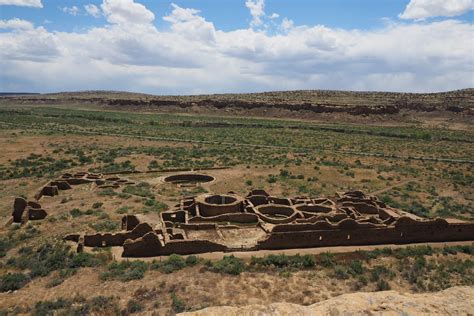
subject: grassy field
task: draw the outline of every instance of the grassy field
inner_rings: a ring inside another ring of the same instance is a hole
[[[154,216],[177,203],[181,195],[202,192],[224,193],[230,191],[244,194],[252,188],[262,188],[275,195],[332,195],[338,191],[357,189],[374,194],[390,205],[424,217],[447,217],[474,220],[474,131],[443,128],[427,128],[417,124],[384,126],[255,118],[106,111],[65,107],[13,105],[0,105],[0,217],[5,222],[10,215],[14,196],[31,197],[45,183],[65,172],[78,171],[111,172],[133,170],[157,172],[126,175],[138,184],[123,189],[96,191],[81,189],[64,193],[57,199],[46,199],[41,202],[49,214],[46,220],[34,222],[20,228],[13,226],[1,228],[0,251],[0,268],[2,292],[21,288],[17,293],[0,293],[0,309],[42,315],[56,311],[73,314],[92,312],[107,314],[118,312],[131,313],[156,309],[163,313],[200,308],[210,305],[261,303],[276,301],[310,304],[335,295],[359,290],[372,291],[391,288],[407,291],[431,291],[462,284],[472,285],[472,247],[437,250],[422,248],[403,253],[389,251],[359,254],[348,257],[334,255],[243,260],[233,258],[210,262],[197,258],[186,260],[179,256],[164,262],[116,263],[109,250],[83,255],[73,254],[60,240],[66,234],[81,231],[115,231],[123,214],[144,213]],[[228,169],[205,171],[216,178],[216,182],[182,191],[175,186],[161,184],[157,179],[165,173],[159,170],[174,168],[205,168],[224,167]],[[205,295],[215,282],[220,294]],[[29,300],[32,295],[41,291],[49,293]]]

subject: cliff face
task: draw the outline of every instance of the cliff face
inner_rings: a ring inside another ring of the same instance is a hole
[[[275,116],[277,111],[308,114],[333,113],[345,113],[352,116],[369,115],[393,115],[404,111],[421,112],[433,112],[437,111],[470,115],[474,115],[474,88],[461,90],[438,93],[406,93],[372,92],[334,91],[314,90],[239,94],[196,95],[182,96],[159,96],[121,92],[86,92],[0,97],[0,104],[31,104],[44,105],[93,104],[112,109],[123,109],[169,111],[180,112],[206,110],[219,111],[262,112],[269,116]]]
[[[179,314],[190,316],[207,315],[309,315],[345,315],[349,314],[376,315],[436,315],[472,315],[474,308],[474,287],[465,287],[453,287],[440,292],[417,294],[401,294],[394,291],[389,291],[366,293],[365,292],[346,294],[323,301],[309,306],[304,306],[288,303],[275,303],[268,305],[251,305],[239,307],[231,307],[227,306],[217,307],[211,307],[198,311]]]

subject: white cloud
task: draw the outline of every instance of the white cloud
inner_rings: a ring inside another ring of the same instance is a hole
[[[99,8],[96,5],[92,4],[86,4],[88,5],[84,5],[84,8],[88,14],[96,18],[100,17],[101,13]]]
[[[252,20],[250,24],[253,27],[257,27],[262,25],[263,23],[262,19],[265,15],[264,8],[265,4],[265,0],[246,0],[245,4],[246,6],[250,11],[251,17],[252,15]]]
[[[148,24],[152,22],[155,17],[153,13],[147,9],[144,5],[137,3],[132,0],[104,0],[101,7],[109,23],[116,24],[124,25],[129,24]]]
[[[80,11],[80,10],[77,6],[73,6],[71,7],[65,7],[61,8],[62,11],[71,15],[76,16]]]
[[[172,23],[171,29],[176,33],[188,38],[190,40],[196,41],[197,40],[209,42],[214,41],[215,35],[215,29],[213,24],[207,21],[202,17],[198,15],[201,11],[194,9],[182,8],[177,5],[173,3],[171,5],[173,9],[170,15],[163,17],[163,20]]]
[[[33,25],[31,22],[24,20],[16,18],[8,20],[0,20],[0,29],[22,29],[24,30],[33,29]]]
[[[6,91],[54,91],[100,89],[123,90],[169,94],[236,92],[297,89],[388,90],[397,91],[440,91],[474,86],[473,78],[474,66],[471,43],[474,27],[471,23],[453,20],[418,23],[390,23],[377,30],[346,30],[321,26],[296,26],[287,18],[285,31],[265,32],[252,29],[220,30],[200,15],[198,10],[172,5],[170,13],[162,18],[168,27],[159,29],[152,23],[154,16],[148,9],[131,1],[104,1],[102,7],[110,23],[102,27],[91,28],[85,32],[49,32],[41,27],[34,27],[30,22],[16,19],[0,22],[0,27],[9,29],[0,33],[0,62],[2,89]]]
[[[275,19],[280,17],[280,15],[276,13],[272,13],[269,17],[271,19]]]
[[[290,29],[294,27],[294,22],[291,20],[285,17],[282,22],[281,24],[281,28],[285,31],[289,31]]]
[[[419,20],[428,18],[432,17],[443,16],[450,17],[460,15],[465,13],[473,9],[474,5],[474,0],[411,0],[404,10],[405,11],[398,16],[402,19],[414,19]]]
[[[0,5],[9,5],[22,6],[33,7],[42,8],[43,6],[41,0],[0,0]]]

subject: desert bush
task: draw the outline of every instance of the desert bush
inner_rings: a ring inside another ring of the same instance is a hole
[[[80,209],[76,208],[73,209],[69,212],[72,217],[75,218],[83,215],[86,213],[83,213]]]
[[[261,266],[265,267],[269,266],[273,266],[279,268],[284,268],[288,267],[293,268],[307,268],[314,267],[316,263],[314,256],[310,255],[304,255],[302,256],[298,254],[293,256],[288,256],[284,254],[275,255],[271,254],[262,258],[254,257],[251,258],[250,265],[256,267]]]
[[[455,254],[459,252],[472,255],[473,253],[474,255],[474,246],[472,245],[460,245],[458,246],[447,246],[443,247],[442,251],[443,255],[451,254]]]
[[[130,211],[130,207],[128,206],[122,206],[118,208],[115,212],[119,214],[127,214],[128,212],[129,209]]]
[[[234,275],[238,275],[244,271],[245,269],[245,264],[243,260],[232,255],[230,256],[224,256],[223,259],[213,262],[211,267],[210,270],[214,272],[224,273]]]
[[[93,202],[92,208],[95,209],[101,208],[103,205],[103,203],[101,202],[95,202],[94,204]]]
[[[148,199],[144,201],[144,205],[148,207],[145,211],[146,212],[148,211],[159,212],[157,213],[168,210],[168,208],[169,208],[167,204],[157,201],[153,198],[152,199]]]
[[[362,262],[359,260],[352,260],[349,267],[349,273],[352,275],[360,275],[364,273],[365,269],[363,266]]]
[[[144,310],[144,305],[136,300],[132,299],[128,301],[127,306],[127,311],[132,314],[140,312]]]
[[[269,175],[267,179],[267,182],[270,183],[275,183],[277,181],[277,177],[274,175]]]
[[[172,306],[171,304],[172,310],[176,313],[180,313],[185,311],[186,309],[186,305],[180,298],[179,299],[173,291],[171,294]]]
[[[0,257],[4,257],[9,249],[13,246],[11,241],[10,239],[1,237],[0,240]]]
[[[371,281],[376,282],[378,282],[382,276],[385,277],[393,278],[395,276],[394,272],[387,268],[387,267],[380,265],[375,265],[370,271]]]
[[[199,261],[199,258],[198,257],[194,255],[191,255],[187,257],[185,261],[187,266],[192,266],[196,265]]]
[[[61,242],[53,244],[47,243],[39,247],[34,252],[31,248],[25,247],[19,251],[19,256],[10,259],[7,264],[23,270],[28,269],[30,278],[47,276],[53,271],[60,270],[75,269],[81,267],[85,267],[96,266],[100,264],[100,260],[97,260],[93,255],[84,253],[73,253],[70,248],[70,247]]]
[[[21,273],[7,273],[0,277],[0,292],[14,291],[19,289],[23,287],[24,285],[28,283],[29,279],[25,274]]]
[[[165,273],[172,273],[176,271],[180,270],[187,266],[188,259],[185,260],[182,256],[175,254],[171,254],[166,260],[160,261],[153,260],[151,264],[150,265],[150,269],[159,270]]]
[[[396,249],[393,252],[396,258],[401,259],[406,257],[410,257],[427,256],[431,255],[435,252],[431,246],[413,246],[415,247],[408,246],[408,247]]]
[[[151,187],[149,183],[145,182],[141,182],[135,186],[130,185],[126,187],[121,192],[126,193],[138,196],[149,198],[153,198],[154,196],[152,192],[150,191]]]
[[[83,252],[80,252],[72,256],[69,266],[70,268],[89,267],[97,266],[101,264],[102,263],[100,259],[96,256],[92,254]]]
[[[336,264],[334,260],[334,254],[333,254],[329,252],[325,252],[327,253],[323,253],[319,256],[319,260],[318,263],[324,267],[331,267],[335,265]]]
[[[52,315],[57,314],[56,311],[63,309],[65,309],[71,307],[72,303],[70,300],[60,298],[54,301],[38,301],[35,305],[34,309],[33,309],[31,314],[34,316],[39,316]]]
[[[104,220],[97,223],[93,223],[89,224],[90,227],[99,232],[104,231],[108,232],[111,231],[117,230],[119,226],[118,223],[115,222],[111,220]]]
[[[102,189],[96,193],[98,194],[96,195],[103,196],[114,196],[119,194],[116,192],[111,188],[104,188],[106,189]]]
[[[348,270],[345,266],[339,265],[335,265],[334,268],[333,274],[335,278],[340,279],[348,279],[350,276],[348,272]]]
[[[381,279],[377,281],[376,288],[377,291],[383,291],[390,290],[391,288],[388,282],[383,279]]]
[[[148,266],[145,262],[141,261],[123,261],[119,262],[113,262],[107,266],[107,271],[101,273],[100,278],[103,280],[119,280],[125,282],[137,279],[143,279],[144,275],[148,268]]]

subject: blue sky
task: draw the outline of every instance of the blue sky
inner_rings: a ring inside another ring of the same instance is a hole
[[[473,0],[220,0],[177,0],[173,1],[151,0],[89,0],[71,1],[49,0],[0,0],[0,49],[1,91],[34,91],[47,92],[69,90],[100,89],[123,90],[165,94],[244,92],[275,90],[314,89],[420,91],[440,91],[473,86]]]
[[[266,0],[265,5],[266,11],[282,15],[294,21],[296,25],[310,25],[321,24],[329,27],[349,29],[372,29],[381,27],[389,19],[398,20],[398,14],[402,12],[410,0],[273,0]],[[36,25],[42,25],[49,31],[84,31],[93,26],[104,26],[107,22],[103,17],[95,18],[85,13],[84,6],[88,4],[94,4],[99,7],[102,1],[96,0],[65,1],[61,0],[48,0],[43,2],[43,9],[10,5],[0,6],[1,19],[19,18],[31,21]],[[243,1],[237,0],[186,0],[182,1],[144,0],[135,1],[143,4],[158,17],[170,13],[172,8],[170,3],[175,3],[181,7],[199,9],[203,17],[213,22],[216,28],[226,31],[247,27],[252,18]],[[77,6],[81,11],[75,16],[63,11],[63,7]],[[455,18],[468,22],[473,19],[472,10]],[[157,18],[154,24],[160,28],[166,27],[166,23]]]

